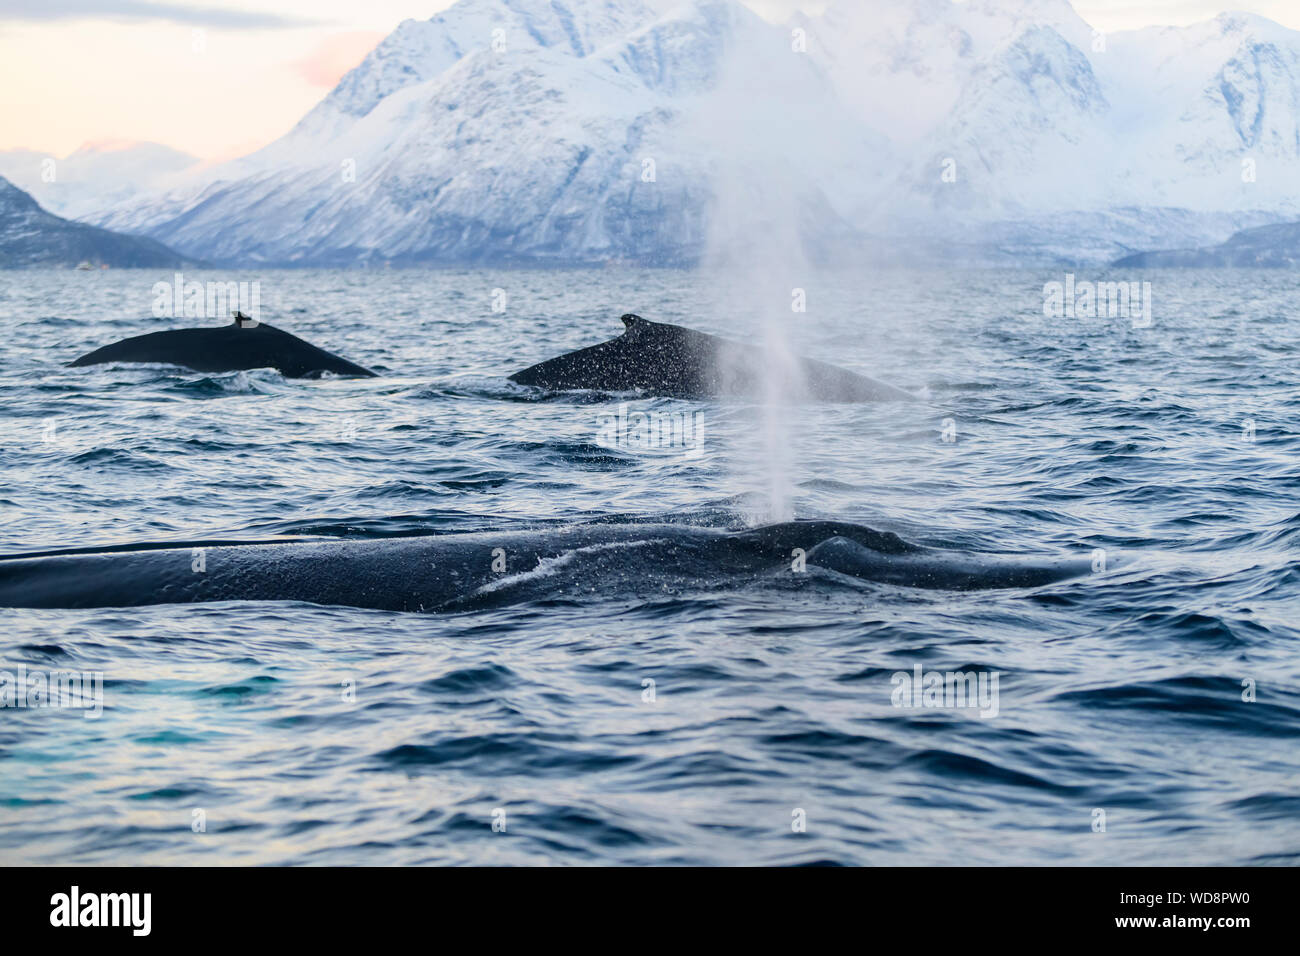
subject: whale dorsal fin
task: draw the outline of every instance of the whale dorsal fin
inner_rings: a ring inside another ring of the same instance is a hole
[[[625,313],[620,319],[628,332],[642,330],[654,324],[638,315],[630,313]]]
[[[254,320],[240,311],[236,310],[233,314],[234,323],[238,328],[255,327],[259,324]]]

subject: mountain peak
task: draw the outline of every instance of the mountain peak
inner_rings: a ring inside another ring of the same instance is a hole
[[[16,211],[39,210],[39,203],[29,194],[16,186],[6,178],[0,176],[0,208],[6,215]]]
[[[523,48],[548,48],[580,57],[656,18],[655,11],[638,0],[461,0],[428,20],[407,19],[373,49],[357,67],[348,72],[314,112],[301,124],[314,133],[320,126],[335,127],[333,119],[319,115],[320,111],[352,117],[365,116],[383,99],[404,88],[432,79],[471,53],[493,50],[505,55]]]
[[[156,144],[149,144],[118,138],[105,138],[98,140],[88,140],[78,147],[75,153],[96,153],[121,151],[140,145],[158,145]]]
[[[1228,11],[1219,14],[1212,20],[1222,36],[1239,36],[1250,35],[1270,40],[1296,38],[1300,34],[1269,18],[1253,13],[1238,11]]]
[[[33,197],[4,178],[0,176],[0,268],[16,268],[36,266],[74,266],[84,261],[109,266],[134,267],[174,267],[186,264],[186,260],[154,240],[117,233],[64,219],[44,210]]]

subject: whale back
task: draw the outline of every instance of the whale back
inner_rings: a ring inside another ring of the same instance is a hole
[[[273,367],[287,377],[298,378],[316,376],[326,372],[348,376],[372,377],[373,372],[265,323],[244,324],[237,321],[222,327],[170,330],[134,336],[92,351],[68,364],[71,368],[110,363],[149,363],[179,365],[199,372],[227,372]]]
[[[580,349],[534,365],[510,376],[510,380],[520,384],[555,390],[641,391],[672,397],[690,397],[717,392],[717,339],[712,336],[675,326],[652,322],[628,313],[622,319],[626,329],[618,338],[596,345]]]
[[[796,548],[805,554],[808,565],[862,580],[911,587],[954,590],[1035,587],[1091,572],[1089,559],[1055,560],[933,550],[909,544],[895,535],[847,522],[805,521],[738,531],[667,524],[603,523],[533,530],[477,532],[374,539],[338,539],[251,543],[200,542],[0,557],[0,607],[55,608],[118,607],[216,601],[293,601],[398,611],[446,611],[594,593],[642,588],[655,595],[731,587],[764,586],[775,576],[789,576]],[[503,555],[506,566],[498,570],[497,555]]]
[[[529,367],[509,377],[514,383],[554,390],[640,391],[669,397],[692,398],[731,396],[758,399],[770,398],[771,356],[760,348],[667,323],[652,322],[632,313],[621,316],[626,330],[616,339],[561,355]],[[797,359],[798,379],[791,398],[844,402],[911,400],[915,397],[892,386],[825,363],[807,359]]]

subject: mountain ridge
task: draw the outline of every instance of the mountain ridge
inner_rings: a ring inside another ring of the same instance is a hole
[[[1229,13],[1187,28],[1151,28],[1106,36],[1091,29],[1064,0],[834,4],[821,16],[770,25],[733,0],[694,0],[661,17],[638,0],[463,0],[428,21],[405,21],[281,140],[167,193],[118,203],[87,217],[98,225],[157,238],[189,254],[231,263],[310,264],[633,261],[688,265],[707,255],[720,236],[754,232],[755,204],[770,204],[786,222],[807,222],[803,247],[831,247],[831,237],[857,236],[840,250],[849,255],[882,237],[909,236],[940,249],[957,234],[1004,233],[991,257],[1057,262],[1073,221],[1095,231],[1078,236],[1081,258],[1109,262],[1136,238],[1121,231],[1129,209],[1150,209],[1159,231],[1143,230],[1154,248],[1215,243],[1244,228],[1300,215],[1300,34],[1260,17]],[[726,79],[744,73],[772,102],[774,133],[765,136],[749,102]],[[752,194],[746,203],[729,203],[724,194],[738,178]],[[1055,216],[1060,230],[1015,226]],[[806,56],[796,52],[798,30],[806,34]]]
[[[194,262],[151,239],[115,233],[111,231],[61,218],[43,209],[32,196],[0,176],[0,268],[8,269],[41,266],[74,266],[83,263],[115,267],[171,267],[189,265]]]
[[[1300,221],[1264,225],[1236,232],[1224,242],[1214,246],[1189,249],[1146,251],[1132,254],[1116,260],[1113,265],[1120,268],[1294,268],[1300,265]]]

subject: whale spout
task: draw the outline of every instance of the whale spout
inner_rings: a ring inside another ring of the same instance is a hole
[[[765,381],[769,373],[770,356],[759,348],[671,324],[650,321],[630,312],[621,316],[625,331],[617,338],[544,361],[508,376],[514,383],[552,390],[640,391],[654,395],[683,398],[735,397],[761,399],[766,395]],[[916,396],[891,385],[812,359],[799,359],[800,389],[795,399],[835,402],[913,401]]]

